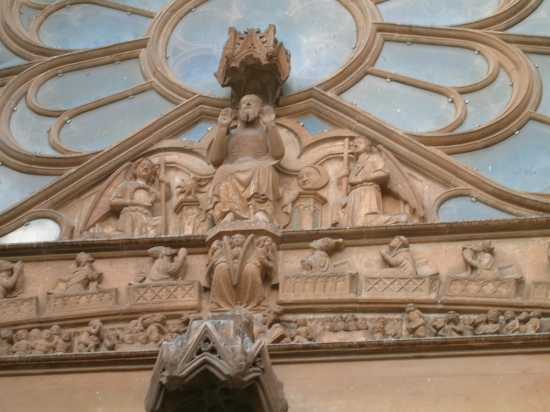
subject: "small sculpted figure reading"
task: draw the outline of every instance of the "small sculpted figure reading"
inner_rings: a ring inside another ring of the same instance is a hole
[[[275,122],[275,113],[271,106],[265,105],[257,95],[246,95],[240,100],[236,125],[232,108],[224,109],[219,116],[215,137],[208,151],[208,159],[216,169],[209,194],[208,212],[214,224],[239,220],[255,220],[273,223],[277,223],[276,213],[281,209],[279,204],[281,197],[278,174],[274,167],[284,157],[285,151],[283,143]]]
[[[81,251],[75,258],[75,269],[71,276],[59,280],[55,288],[49,291],[50,294],[68,294],[88,292],[97,292],[103,279],[103,274],[95,269],[94,264],[95,259],[89,254]]]

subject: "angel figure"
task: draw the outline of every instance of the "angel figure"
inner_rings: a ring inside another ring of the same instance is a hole
[[[412,218],[408,212],[393,214],[385,213],[383,209],[383,192],[387,190],[391,192],[406,204],[418,218],[422,218],[424,214],[422,203],[418,197],[406,174],[392,154],[380,146],[374,146],[369,139],[362,137],[356,137],[353,142],[353,148],[357,158],[350,170],[346,170],[344,177],[346,177],[348,195],[343,207],[345,226],[360,226],[389,225],[409,222]]]
[[[211,289],[210,299],[213,309],[229,309],[239,306],[249,309],[253,309],[261,307],[265,299],[264,283],[272,281],[276,272],[276,246],[271,238],[267,236],[256,237],[252,234],[247,237],[241,234],[236,234],[216,241],[212,244],[209,254],[209,263],[207,273]]]
[[[153,207],[161,198],[159,191],[155,188],[155,183],[159,178],[159,166],[154,164],[149,158],[140,159],[133,163],[126,178],[116,189],[112,195],[110,202],[110,209],[115,212],[118,216],[117,230],[124,234],[132,236],[153,236],[159,233],[160,217],[153,217]]]
[[[14,264],[8,261],[0,260],[0,299],[14,297],[18,295],[22,292],[23,284],[23,278],[22,274],[23,268],[23,263],[20,261]]]

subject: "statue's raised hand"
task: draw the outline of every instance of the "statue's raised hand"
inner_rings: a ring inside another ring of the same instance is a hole
[[[273,125],[275,122],[276,117],[275,112],[272,106],[266,105],[264,105],[262,109],[261,116],[261,122],[265,125]]]
[[[219,116],[218,119],[218,125],[224,127],[229,127],[231,123],[233,120],[233,110],[230,108],[226,108],[221,111]]]

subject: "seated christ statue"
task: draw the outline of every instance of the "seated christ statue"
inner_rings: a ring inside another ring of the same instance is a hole
[[[210,190],[208,211],[214,224],[239,220],[254,220],[278,224],[276,217],[281,197],[278,174],[274,167],[283,157],[285,153],[283,142],[275,124],[275,113],[271,106],[265,105],[257,95],[246,95],[240,100],[236,122],[232,108],[223,109],[219,117],[214,139],[208,151],[208,159],[216,169]]]

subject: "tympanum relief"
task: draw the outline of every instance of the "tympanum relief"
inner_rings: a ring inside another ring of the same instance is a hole
[[[0,260],[0,322],[25,319],[35,317],[38,312],[38,300],[34,297],[19,297],[24,291],[24,275],[23,271],[24,267],[23,262],[19,261],[14,263],[4,260]]]

